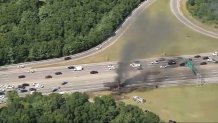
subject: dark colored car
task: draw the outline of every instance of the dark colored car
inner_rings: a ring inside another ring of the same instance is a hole
[[[206,65],[208,63],[205,62],[201,62],[200,65]]]
[[[207,56],[202,57],[203,60],[206,60],[210,58]]]
[[[90,74],[98,74],[98,71],[91,71]]]
[[[218,62],[218,61],[215,61],[213,62],[217,64]]]
[[[73,66],[69,66],[68,69],[74,69],[76,67]]]
[[[46,79],[52,78],[52,76],[50,75],[45,76]]]
[[[20,92],[21,93],[27,92],[29,91],[25,89],[21,89]]]
[[[30,86],[28,83],[24,83],[21,85],[25,87],[26,86]]]
[[[59,89],[61,88],[59,87],[52,89],[52,92],[55,92]]]
[[[25,86],[21,85],[17,85],[19,86],[16,88],[21,89],[25,89]]]
[[[19,75],[18,78],[25,78],[25,75]]]
[[[29,91],[36,91],[36,89],[34,88],[29,88]]]
[[[64,85],[68,83],[68,82],[65,81],[60,84]]]
[[[69,60],[73,58],[70,57],[65,57],[64,60]]]
[[[184,63],[180,63],[180,66],[183,66],[187,65],[183,62]]]
[[[169,60],[168,63],[168,65],[172,65],[176,64],[176,61],[172,60]]]
[[[55,75],[62,75],[62,72],[55,72]]]
[[[169,122],[167,123],[175,123],[177,122],[173,120],[169,120]]]
[[[195,55],[194,58],[200,58],[202,56],[199,55]]]

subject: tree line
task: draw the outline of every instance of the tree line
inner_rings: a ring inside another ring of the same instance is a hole
[[[115,30],[131,12],[135,8],[144,0],[18,0],[1,0],[0,5],[0,65],[36,60],[39,60],[64,56],[74,54],[91,48],[92,47],[97,45],[113,34]]]
[[[12,92],[7,93],[8,99],[7,106],[0,109],[0,122],[3,123],[157,123],[161,122],[158,116],[151,112],[144,112],[136,106],[130,105],[126,105],[123,103],[116,103],[113,98],[109,96],[95,97],[93,102],[89,102],[87,94],[77,92],[72,94],[67,94],[61,95],[57,93],[54,93],[47,96],[43,96],[40,92],[35,92],[31,95],[27,95],[26,97],[19,97],[15,91],[10,91]]]
[[[213,23],[217,25],[218,25],[218,1],[216,0],[188,0],[187,3],[187,8],[191,14],[191,15],[196,17],[200,19],[203,22],[208,22]]]

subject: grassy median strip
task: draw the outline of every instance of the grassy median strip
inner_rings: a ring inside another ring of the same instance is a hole
[[[142,42],[149,37],[153,36],[154,40],[151,37],[149,42],[151,45],[153,41],[154,42],[156,36],[161,35],[161,33],[155,35],[156,31],[152,29],[157,25],[161,25],[163,16],[168,22],[164,25],[165,29],[160,28],[161,31],[167,30],[168,27],[171,28],[172,32],[167,34],[168,40],[162,45],[151,52],[147,52],[147,48],[139,47],[135,49],[143,49],[139,54],[135,53],[138,58],[146,58],[156,56],[160,56],[164,54],[169,55],[173,55],[192,54],[204,52],[209,52],[217,50],[218,43],[217,39],[211,38],[194,31],[180,22],[172,13],[170,9],[170,5],[169,4],[170,0],[158,0],[153,4],[149,8],[144,10],[142,14],[134,19],[136,19],[132,24],[118,40],[116,43],[101,52],[96,54],[79,60],[73,61],[68,61],[60,62],[53,64],[47,64],[33,67],[48,67],[77,64],[90,63],[102,62],[109,61],[114,61],[119,60],[122,55],[122,51],[125,46],[128,42],[140,41]]]

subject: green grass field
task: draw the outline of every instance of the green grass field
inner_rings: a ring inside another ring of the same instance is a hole
[[[146,109],[151,111],[154,112],[160,116],[162,120],[167,121],[170,119],[173,119],[179,122],[218,122],[218,105],[217,107],[218,101],[218,85],[216,84],[209,84],[211,85],[197,86],[191,86],[177,87],[161,88],[153,90],[147,91],[136,91],[126,94],[127,99],[121,100],[127,104],[131,104],[136,105],[140,107],[144,110]],[[136,95],[142,97],[146,99],[146,103],[142,104],[135,103],[131,98]]]
[[[72,62],[67,61],[58,63],[40,66],[34,66],[37,67],[43,67],[65,65],[77,64],[88,63],[92,63],[110,61],[116,61],[120,59],[120,56],[123,56],[123,50],[126,44],[132,43],[132,49],[134,53],[130,52],[129,54],[135,55],[134,58],[145,58],[149,57],[160,56],[164,54],[169,55],[196,54],[194,53],[210,52],[218,50],[218,40],[213,38],[208,37],[196,32],[182,24],[171,12],[169,4],[170,0],[158,0],[147,9],[145,9],[143,13],[139,16],[138,16],[134,22],[128,29],[118,40],[116,43],[103,51],[89,57]]]

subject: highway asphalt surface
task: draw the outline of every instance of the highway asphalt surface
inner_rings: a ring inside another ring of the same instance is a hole
[[[106,40],[102,43],[97,46],[90,49],[86,51],[73,55],[69,56],[73,59],[70,60],[72,61],[80,59],[93,55],[102,51],[110,46],[116,42],[127,30],[135,20],[143,11],[156,1],[157,0],[146,0],[140,4],[136,9],[132,11],[132,14],[128,17],[126,19],[115,32],[114,36],[111,37]],[[0,69],[4,70],[9,69],[15,69],[17,65],[21,65],[24,64],[28,67],[35,64],[39,65],[46,64],[50,64],[59,62],[64,61],[65,56],[60,58],[55,58],[46,60],[36,61],[22,63],[10,65],[2,66]],[[98,49],[96,49],[100,47],[102,48]]]
[[[103,63],[96,65],[97,64],[92,64],[84,66],[84,70],[80,71],[73,71],[72,69],[68,69],[67,66],[62,67],[41,69],[36,69],[34,73],[28,73],[28,69],[24,68],[19,69],[16,71],[0,71],[0,85],[12,85],[16,87],[24,83],[29,83],[33,88],[32,84],[35,83],[43,84],[45,88],[39,88],[38,91],[46,94],[51,93],[53,88],[60,87],[60,89],[56,92],[63,92],[88,91],[95,90],[108,89],[108,87],[105,87],[104,84],[110,82],[114,82],[117,75],[116,70],[109,70],[107,66],[112,64],[111,63]],[[199,82],[199,80],[194,74],[187,66],[181,68],[178,64],[185,62],[186,59],[178,59],[176,65],[173,65],[167,68],[160,68],[160,65],[164,65],[167,64],[167,60],[172,58],[166,58],[166,60],[161,62],[158,64],[151,64],[151,60],[139,60],[142,65],[143,70],[137,70],[132,68],[128,65],[129,75],[126,79],[127,87],[136,86],[153,86],[158,85],[165,86],[169,85],[188,84],[194,84]],[[202,77],[207,79],[210,78],[210,82],[212,81],[217,82],[218,74],[218,64],[208,62],[209,65],[199,66],[200,62],[205,61],[200,58],[193,58],[193,61]],[[90,71],[98,71],[98,74],[90,74]],[[27,78],[18,78],[19,75],[25,75]],[[45,78],[46,75],[50,75],[53,77],[49,79]],[[55,75],[55,72],[62,72],[62,75]],[[60,84],[65,81],[69,83],[65,85]],[[113,64],[117,69],[118,65],[114,62]],[[217,55],[214,59],[218,60]]]
[[[192,22],[187,18],[185,17],[181,11],[180,6],[180,0],[171,0],[170,2],[170,6],[171,10],[173,13],[177,18],[177,19],[188,27],[200,33],[214,38],[218,38],[218,33],[210,31],[207,30],[201,27],[200,27]]]

